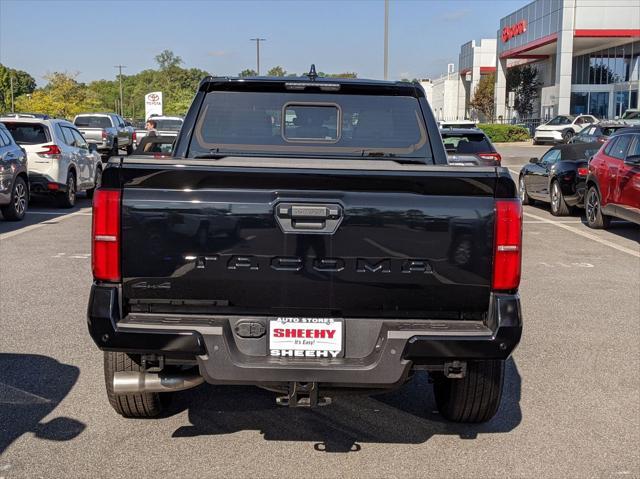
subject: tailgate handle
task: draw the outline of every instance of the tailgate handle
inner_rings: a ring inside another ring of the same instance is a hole
[[[334,234],[342,220],[342,207],[337,204],[303,204],[281,203],[275,206],[275,214],[277,221],[284,233],[330,234]]]

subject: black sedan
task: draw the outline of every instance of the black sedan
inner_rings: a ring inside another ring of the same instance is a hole
[[[588,174],[588,161],[599,149],[603,144],[596,142],[555,146],[549,150],[540,158],[531,158],[530,163],[524,166],[520,172],[519,181],[520,198],[523,204],[531,204],[536,200],[551,204],[551,211],[554,216],[567,216],[573,207],[584,207],[585,180]]]

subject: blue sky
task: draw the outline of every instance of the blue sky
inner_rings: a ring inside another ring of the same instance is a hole
[[[279,64],[291,72],[304,73],[313,62],[321,72],[356,71],[360,77],[383,78],[383,36],[384,2],[380,0],[261,0],[210,1],[92,0],[58,1],[0,0],[0,63],[30,72],[40,85],[44,84],[43,75],[55,71],[79,72],[78,79],[84,81],[114,77],[116,64],[128,65],[123,73],[130,74],[155,66],[153,56],[165,49],[171,49],[184,60],[184,66],[200,68],[215,74],[235,74],[246,68],[255,68],[255,43],[248,40],[256,35],[267,39],[260,50],[262,71]],[[446,63],[457,63],[460,45],[469,40],[496,36],[500,18],[526,4],[525,0],[390,0],[390,17],[389,74],[391,79],[437,76],[446,71]]]

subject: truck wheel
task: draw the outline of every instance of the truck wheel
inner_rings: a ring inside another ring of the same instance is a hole
[[[124,417],[131,418],[148,418],[157,416],[162,412],[163,408],[171,394],[163,393],[162,398],[160,393],[147,393],[118,395],[113,392],[113,377],[115,372],[130,371],[141,371],[140,361],[139,356],[131,355],[120,352],[104,352],[104,372],[107,395],[110,404],[116,412]]]
[[[442,373],[434,376],[434,392],[437,405],[442,416],[451,421],[457,422],[476,423],[485,422],[491,419],[496,413],[500,404],[503,388],[505,364],[503,360],[483,360],[479,361],[468,362],[465,377],[460,379],[448,379]]]
[[[58,195],[57,199],[59,207],[64,208],[71,208],[75,205],[76,199],[76,192],[77,194],[75,176],[71,170],[68,174],[66,185],[67,191]]]
[[[519,192],[521,201],[523,205],[528,205],[533,204],[533,201],[528,194],[526,190],[526,185],[524,175],[521,175],[519,179]]]
[[[118,156],[119,152],[118,141],[115,139],[114,138],[112,148],[109,154],[109,156]]]
[[[86,195],[88,199],[92,199],[94,195],[96,189],[100,187],[101,183],[102,173],[102,169],[97,167],[95,180],[93,188],[86,190]]]
[[[126,147],[126,151],[127,155],[132,155],[132,154],[134,150],[132,143]]]
[[[564,199],[560,186],[558,182],[554,180],[551,186],[551,213],[555,216],[567,216],[570,212],[570,210]]]
[[[595,186],[591,186],[588,190],[585,202],[585,209],[587,224],[590,228],[597,229],[605,229],[609,227],[611,219],[612,218],[601,213],[601,200],[599,192]]]
[[[9,204],[6,205],[0,208],[3,218],[10,221],[19,221],[23,219],[27,210],[29,197],[28,190],[25,180],[19,176],[14,181]]]

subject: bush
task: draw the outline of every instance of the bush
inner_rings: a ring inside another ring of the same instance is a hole
[[[521,126],[508,124],[479,124],[478,127],[490,138],[492,142],[516,142],[528,140],[530,137],[528,129]]]

